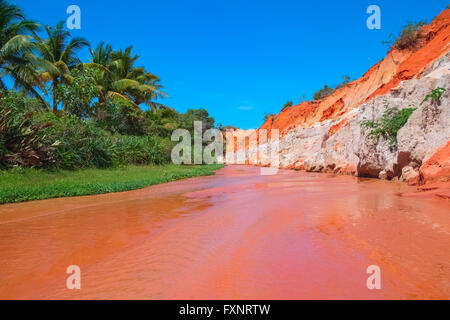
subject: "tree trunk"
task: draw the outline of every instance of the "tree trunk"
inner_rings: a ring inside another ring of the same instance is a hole
[[[106,118],[106,114],[103,108],[106,103],[106,98],[102,95],[100,95],[99,98],[98,104],[96,112],[96,116],[97,120],[103,120]]]
[[[52,86],[53,104],[53,113],[56,114],[57,114],[58,110],[58,105],[56,96],[56,92],[58,85],[57,80],[53,80],[52,82]]]

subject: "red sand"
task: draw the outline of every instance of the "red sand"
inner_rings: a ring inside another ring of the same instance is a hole
[[[450,140],[446,145],[441,148],[421,166],[420,170],[419,181],[412,181],[411,184],[422,184],[417,190],[423,191],[425,195],[434,195],[446,199],[450,199]]]
[[[450,299],[450,203],[446,200],[408,197],[416,188],[403,184],[376,180],[281,170],[278,175],[261,177],[259,167],[229,166],[212,177],[190,179],[130,192],[88,197],[49,200],[20,204],[0,206],[0,299],[26,298],[37,299],[112,299],[116,298],[155,299],[297,299],[302,298],[385,299]],[[69,292],[65,287],[68,265],[80,265],[82,274],[82,290]],[[370,291],[366,286],[366,270],[371,264],[381,267],[382,289]]]

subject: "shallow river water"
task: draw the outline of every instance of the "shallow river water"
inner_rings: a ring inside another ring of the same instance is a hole
[[[429,299],[450,298],[450,201],[441,199],[422,199],[413,195],[415,189],[400,183],[350,177],[279,170],[277,175],[262,176],[258,167],[228,166],[214,176],[189,179],[129,192],[105,195],[40,201],[0,206],[0,299],[7,299],[272,299]],[[81,268],[81,290],[66,289],[67,267],[75,264]],[[381,272],[381,290],[368,290],[367,285],[367,267],[377,265]]]

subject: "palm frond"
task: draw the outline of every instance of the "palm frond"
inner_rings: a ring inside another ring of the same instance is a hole
[[[118,98],[128,102],[132,102],[131,101],[126,95],[121,94],[117,92],[111,91],[109,91],[106,95],[107,99]]]
[[[122,79],[114,82],[111,85],[114,91],[119,92],[123,92],[128,89],[132,87],[136,87],[139,86],[139,82],[129,79]]]
[[[59,74],[62,75],[70,73],[70,69],[66,63],[62,60],[60,60],[56,62],[55,61],[54,66],[59,70]]]
[[[72,58],[75,51],[81,49],[85,47],[89,47],[90,45],[88,41],[86,39],[82,38],[72,38],[70,42],[66,47],[61,54],[61,58],[60,59],[64,61],[67,61]]]
[[[103,72],[107,73],[111,71],[105,66],[97,63],[90,62],[92,63],[83,63],[81,64],[82,68],[87,69],[96,69]]]
[[[10,55],[14,55],[19,54],[25,51],[26,50],[30,50],[34,45],[32,41],[31,43],[31,37],[26,35],[16,35],[7,41],[0,50],[0,56],[4,58]]]

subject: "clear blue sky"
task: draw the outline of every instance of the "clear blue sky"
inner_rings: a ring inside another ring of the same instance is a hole
[[[298,103],[303,94],[309,100],[315,91],[325,84],[332,86],[340,82],[341,76],[347,74],[353,79],[358,78],[385,56],[387,49],[380,43],[389,38],[390,33],[397,33],[407,21],[431,20],[447,6],[447,0],[320,1],[280,0],[276,1],[254,0],[194,0],[190,1],[172,0],[132,0],[121,3],[111,0],[15,0],[25,11],[28,17],[53,26],[58,21],[67,19],[66,8],[72,4],[78,5],[82,12],[82,29],[71,34],[86,37],[94,47],[101,41],[111,43],[115,49],[132,45],[140,56],[139,64],[160,77],[170,97],[162,102],[182,112],[189,108],[206,108],[218,123],[233,125],[244,129],[255,128],[261,125],[264,112],[277,113],[286,101],[291,100]],[[369,30],[366,26],[366,9],[371,3],[381,7],[382,19],[382,30]],[[87,51],[80,56],[87,58]]]

